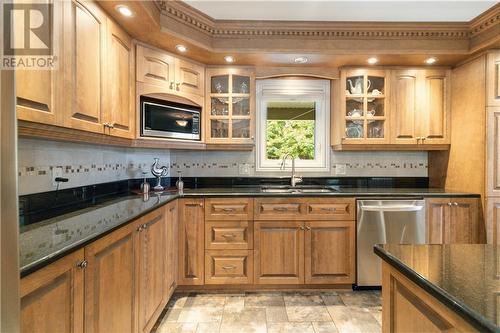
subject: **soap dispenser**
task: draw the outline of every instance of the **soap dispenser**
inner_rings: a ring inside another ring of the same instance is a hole
[[[184,185],[184,183],[182,179],[181,171],[178,171],[179,177],[176,183],[176,187],[177,187],[179,193],[183,193]]]

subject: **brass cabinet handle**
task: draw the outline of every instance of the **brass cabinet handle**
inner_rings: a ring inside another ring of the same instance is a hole
[[[234,212],[237,210],[234,208],[223,208],[222,210],[225,212]]]
[[[237,236],[234,234],[223,234],[222,237],[227,238],[234,238]]]
[[[179,91],[180,89],[180,83],[176,83],[176,90]]]
[[[223,266],[221,267],[225,270],[229,270],[236,269],[236,266],[234,265],[226,265],[228,266]]]
[[[310,226],[306,226],[305,229],[307,230],[311,230],[311,227]]]
[[[298,227],[302,230],[305,230],[305,227],[303,226]]]
[[[452,206],[452,203],[450,202],[449,201],[448,206]]]
[[[285,207],[273,207],[273,210],[276,211],[283,212],[289,210]]]
[[[174,81],[171,81],[170,84],[169,88],[172,89],[174,89]]]
[[[453,203],[454,206],[458,206],[459,204],[456,202]]]
[[[336,211],[336,208],[334,207],[321,207],[320,210],[325,211]]]
[[[80,261],[77,265],[77,267],[81,269],[85,269],[88,265],[88,261],[84,260]]]

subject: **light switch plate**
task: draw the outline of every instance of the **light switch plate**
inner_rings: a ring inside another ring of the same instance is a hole
[[[346,164],[340,163],[336,164],[335,165],[335,174],[338,175],[345,175],[346,173]]]
[[[57,181],[56,183],[55,178],[59,177],[63,177],[63,168],[61,167],[55,167],[53,168],[52,169],[52,181],[53,187],[56,187],[57,185]]]
[[[250,171],[249,170],[249,164],[245,163],[241,163],[238,165],[239,169],[239,175],[249,175]]]

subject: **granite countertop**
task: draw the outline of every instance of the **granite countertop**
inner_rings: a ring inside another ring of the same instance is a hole
[[[82,247],[92,241],[170,201],[181,196],[175,192],[165,192],[161,194],[151,193],[148,200],[144,200],[142,195],[122,195],[107,201],[68,213],[60,215],[35,223],[21,227],[20,234],[20,256],[21,276],[25,276],[50,263],[70,252]],[[445,191],[438,189],[371,188],[332,187],[333,191],[329,193],[267,193],[262,191],[262,187],[256,186],[236,186],[228,188],[210,188],[186,189],[182,196],[189,197],[260,196],[279,197],[302,196],[362,197],[391,196],[412,196],[427,197],[460,196],[478,196],[475,194]]]
[[[384,260],[390,264],[415,283],[435,297],[481,332],[500,332],[500,308],[498,304],[500,292],[500,247],[494,245],[478,244],[424,245],[405,245],[388,244],[375,246],[374,252]]]

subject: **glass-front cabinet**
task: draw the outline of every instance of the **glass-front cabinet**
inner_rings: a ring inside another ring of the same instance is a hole
[[[254,74],[251,70],[244,69],[223,68],[209,68],[206,75],[207,79],[206,108],[205,116],[206,122],[206,143],[235,144],[253,144],[254,140],[255,81]]]
[[[388,133],[389,127],[386,97],[388,88],[386,70],[350,69],[341,72],[340,89],[340,111],[341,117],[336,120],[341,122],[341,144],[384,144],[388,143],[390,139]]]

